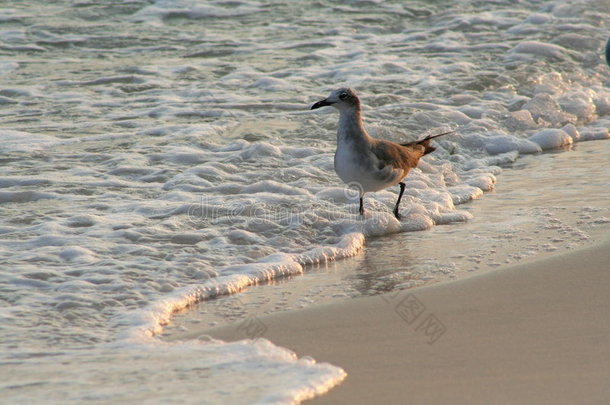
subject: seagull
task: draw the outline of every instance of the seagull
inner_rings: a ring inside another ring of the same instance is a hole
[[[432,139],[455,132],[454,131],[428,136],[421,140],[402,144],[371,137],[364,128],[361,115],[361,106],[359,98],[353,90],[348,88],[341,88],[332,92],[326,99],[319,101],[312,105],[311,110],[317,109],[325,106],[331,106],[340,111],[337,139],[337,146],[334,158],[334,167],[337,174],[348,186],[357,188],[359,193],[359,214],[364,215],[363,200],[365,193],[378,191],[397,184],[401,187],[393,212],[395,217],[400,221],[399,205],[406,186],[403,181],[411,169],[416,167],[421,157],[436,150],[429,144]]]

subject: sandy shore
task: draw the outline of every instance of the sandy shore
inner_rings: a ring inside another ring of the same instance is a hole
[[[456,281],[403,291],[399,294],[364,298],[259,317],[244,323],[175,335],[173,339],[185,339],[205,334],[225,340],[243,339],[248,334],[259,333],[276,344],[292,349],[300,356],[309,355],[322,362],[329,362],[344,368],[348,375],[344,382],[324,396],[314,399],[311,403],[328,404],[407,403],[416,404],[447,403],[610,403],[610,241]]]

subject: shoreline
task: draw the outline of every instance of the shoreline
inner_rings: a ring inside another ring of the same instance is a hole
[[[610,400],[610,387],[607,383],[610,373],[610,319],[604,315],[610,307],[610,239],[600,243],[460,279],[407,290],[387,295],[359,298],[290,311],[249,318],[250,326],[244,321],[219,327],[172,334],[169,340],[184,340],[206,335],[227,341],[244,339],[253,332],[252,326],[258,327],[262,337],[296,352],[298,356],[308,356],[343,368],[349,374],[342,384],[311,402],[319,404],[399,403],[408,398],[410,403],[504,403],[527,402],[548,403],[601,402]]]
[[[479,199],[457,207],[470,213],[475,217],[468,222],[436,226],[425,232],[410,232],[367,238],[365,248],[352,258],[307,268],[303,275],[272,280],[236,293],[201,302],[187,311],[174,314],[170,324],[163,327],[162,339],[186,329],[213,328],[250,317],[360,297],[371,296],[469,277],[475,274],[496,270],[501,267],[553,255],[564,250],[576,249],[603,238],[607,232],[610,219],[610,196],[605,192],[609,186],[605,166],[610,156],[610,143],[602,141],[584,142],[568,152],[521,157],[518,164],[506,169],[500,174],[497,188]]]

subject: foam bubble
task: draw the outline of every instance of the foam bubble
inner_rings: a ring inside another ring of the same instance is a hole
[[[531,54],[537,56],[561,59],[565,57],[566,49],[558,45],[536,41],[523,41],[513,48],[510,52],[512,54]]]
[[[0,203],[24,203],[41,200],[42,199],[59,199],[62,198],[58,195],[50,193],[39,192],[31,191],[0,191]]]
[[[563,146],[572,144],[574,139],[564,131],[560,129],[545,129],[535,134],[528,138],[531,141],[537,144],[544,150],[562,147]]]
[[[518,138],[508,135],[501,135],[499,136],[491,137],[487,139],[485,148],[488,153],[493,154],[500,154],[516,150],[520,153],[527,154],[542,152],[542,148],[531,140]]]
[[[160,20],[171,18],[185,18],[194,19],[217,18],[234,17],[251,14],[259,11],[259,8],[253,5],[242,4],[237,4],[237,7],[225,7],[220,3],[217,5],[203,5],[197,1],[189,0],[181,0],[177,1],[169,0],[158,0],[153,4],[145,7],[132,15],[131,19],[136,22],[160,23]]]
[[[0,62],[0,75],[4,75],[9,73],[19,68],[19,64],[15,62]]]
[[[0,131],[0,150],[4,152],[31,152],[46,149],[60,142],[60,140],[52,136],[39,134],[34,134],[22,131],[10,130],[4,129]]]

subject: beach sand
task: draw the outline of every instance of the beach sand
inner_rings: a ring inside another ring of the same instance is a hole
[[[307,356],[342,367],[349,374],[342,384],[310,403],[327,404],[351,404],[518,403],[610,403],[610,240],[597,244],[462,279],[404,291],[396,294],[361,298],[268,315],[216,328],[175,334],[172,339],[180,340],[205,335],[228,341],[244,338],[254,324],[273,343],[292,349],[300,356]]]

